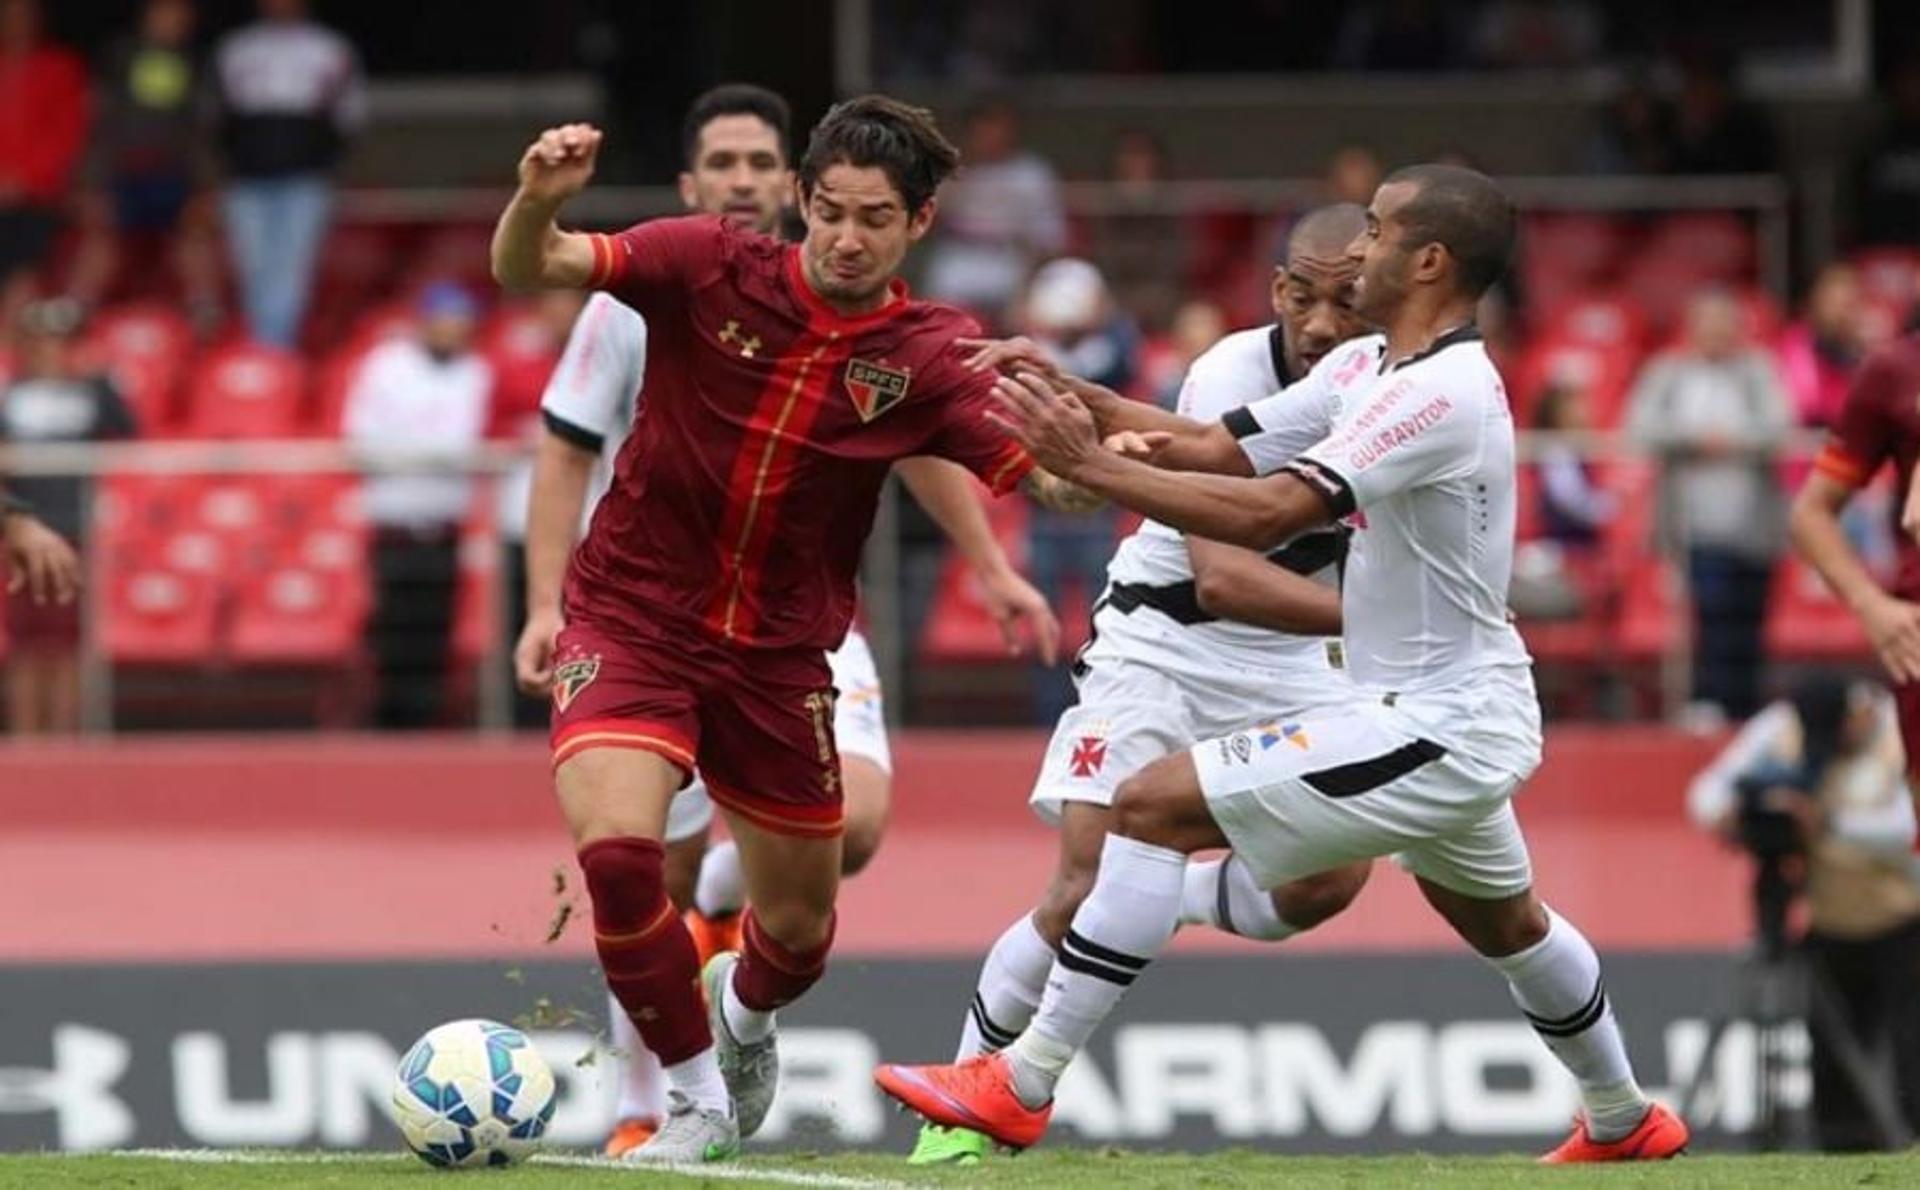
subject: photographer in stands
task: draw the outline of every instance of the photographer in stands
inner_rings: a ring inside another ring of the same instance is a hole
[[[1787,907],[1796,892],[1806,896],[1808,928],[1802,944],[1808,979],[1815,1117],[1820,1146],[1831,1151],[1899,1147],[1920,1127],[1920,885],[1914,855],[1915,819],[1891,696],[1876,684],[1816,676],[1754,717],[1688,791],[1690,816],[1752,854],[1757,866],[1755,890],[1763,950],[1777,960],[1785,941]]]

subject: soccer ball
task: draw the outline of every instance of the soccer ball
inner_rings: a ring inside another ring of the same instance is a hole
[[[447,1168],[511,1165],[537,1148],[556,1108],[556,1090],[553,1072],[523,1032],[488,1020],[470,1019],[447,1023],[430,1030],[410,1048],[399,1064],[392,1098],[394,1119],[410,1149],[432,1166]]]

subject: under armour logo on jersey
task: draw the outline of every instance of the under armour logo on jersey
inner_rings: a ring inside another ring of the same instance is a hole
[[[737,345],[741,358],[752,359],[763,344],[758,336],[744,333],[738,320],[728,319],[717,337],[720,342]]]
[[[0,1114],[55,1113],[60,1147],[70,1149],[98,1149],[124,1144],[133,1137],[136,1127],[133,1113],[112,1090],[130,1064],[131,1047],[125,1039],[112,1033],[73,1024],[61,1024],[52,1031],[52,1068],[0,1067]]]

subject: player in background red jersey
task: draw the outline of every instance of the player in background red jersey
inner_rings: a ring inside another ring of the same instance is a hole
[[[1920,775],[1920,489],[1915,486],[1915,458],[1920,455],[1920,336],[1909,336],[1887,345],[1866,360],[1846,398],[1839,420],[1793,505],[1790,528],[1794,548],[1855,612],[1893,681],[1909,772]],[[1855,494],[1889,462],[1894,468],[1900,497],[1895,502],[1896,573],[1890,589],[1884,589],[1868,569],[1840,525],[1840,516]]]
[[[1084,504],[1086,496],[1046,475],[989,421],[991,377],[969,368],[954,340],[978,331],[960,311],[911,300],[896,274],[907,252],[933,225],[936,190],[959,160],[926,113],[880,96],[843,102],[816,127],[798,173],[806,239],[790,246],[710,217],[656,220],[611,237],[561,231],[554,219],[591,177],[601,133],[586,124],[548,130],[522,156],[519,189],[498,223],[493,250],[495,277],[510,287],[592,286],[613,294],[645,317],[651,331],[642,410],[569,574],[554,667],[556,784],[593,900],[596,944],[610,984],[674,1087],[666,1126],[633,1158],[685,1162],[729,1158],[764,1120],[777,1078],[772,1013],[818,981],[830,948],[841,856],[841,777],[829,726],[833,696],[824,653],[844,636],[853,610],[855,571],[887,472],[898,458],[931,454],[963,464],[999,493],[1019,484],[1050,504]],[[702,1011],[693,942],[664,895],[661,838],[668,802],[697,762],[739,845],[751,903],[741,956],[719,955],[703,974],[710,1009]]]

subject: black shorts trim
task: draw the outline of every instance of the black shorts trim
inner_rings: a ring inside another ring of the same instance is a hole
[[[1337,799],[1357,796],[1382,787],[1446,755],[1446,748],[1429,740],[1418,739],[1384,754],[1364,760],[1304,774],[1301,779],[1324,796]]]

